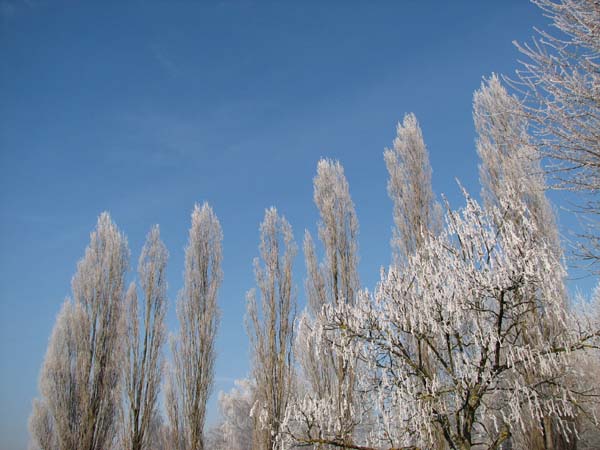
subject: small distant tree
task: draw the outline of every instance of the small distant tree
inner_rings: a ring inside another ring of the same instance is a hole
[[[172,341],[173,366],[167,381],[165,400],[169,423],[169,441],[175,450],[204,450],[204,431],[206,404],[212,388],[214,379],[215,341],[219,318],[217,295],[222,279],[221,261],[222,257],[222,233],[220,224],[211,207],[206,203],[201,207],[196,205],[192,214],[192,219],[185,259],[184,286],[180,293],[177,310],[180,328],[178,334]]]
[[[250,450],[254,449],[253,444],[255,441],[254,433],[257,428],[257,419],[252,413],[256,397],[256,387],[252,381],[248,379],[235,380],[235,387],[228,392],[220,392],[218,401],[221,418],[221,422],[215,430],[215,434],[221,435],[215,440],[222,442],[223,450]]]
[[[99,216],[96,230],[92,233],[90,242],[72,280],[73,300],[66,300],[56,321],[48,347],[39,382],[41,399],[35,401],[30,423],[30,430],[36,447],[41,450],[53,449],[66,450],[105,450],[111,448],[115,440],[117,429],[116,421],[120,400],[121,364],[123,360],[123,325],[124,281],[128,265],[129,252],[126,239],[112,222],[107,212]]]
[[[226,442],[221,429],[220,423],[209,428],[206,433],[206,447],[215,450],[234,450],[234,447],[228,446]]]
[[[291,392],[294,380],[293,363],[293,345],[295,310],[295,294],[292,279],[293,262],[297,249],[294,241],[292,229],[286,219],[278,214],[275,208],[266,209],[264,220],[260,226],[260,258],[254,260],[255,273],[260,297],[260,304],[254,289],[247,293],[247,326],[251,344],[252,358],[252,373],[255,384],[255,404],[253,410],[256,426],[253,432],[255,450],[272,450]]]
[[[55,429],[54,420],[44,401],[36,398],[33,402],[32,411],[28,422],[31,439],[31,448],[35,450],[59,450],[59,446],[58,437]]]
[[[168,253],[160,238],[159,228],[155,225],[148,235],[140,256],[138,266],[138,275],[140,287],[143,294],[142,322],[141,327],[136,285],[131,284],[126,297],[126,325],[125,332],[126,360],[124,381],[125,409],[123,444],[125,450],[144,450],[156,447],[156,436],[152,436],[152,430],[158,419],[158,398],[163,370],[162,349],[166,334],[164,323],[167,303],[166,291],[167,287],[166,268]]]

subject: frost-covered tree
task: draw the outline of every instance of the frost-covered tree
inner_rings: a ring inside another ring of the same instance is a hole
[[[356,408],[351,419],[358,422],[371,418],[374,422],[370,432],[349,442],[340,440],[339,423],[333,398],[314,399],[308,396],[297,400],[288,407],[279,442],[282,449],[295,442],[319,444],[358,449],[427,449],[435,444],[436,430],[441,429],[448,448],[464,450],[475,448],[499,449],[516,430],[525,428],[527,420],[551,416],[565,434],[570,433],[571,419],[580,405],[581,392],[572,388],[563,369],[573,354],[600,347],[600,330],[586,321],[576,320],[565,307],[562,285],[563,268],[553,248],[540,241],[536,222],[524,203],[511,191],[497,205],[484,209],[467,196],[467,205],[460,211],[447,211],[445,230],[430,240],[410,258],[402,269],[393,266],[384,274],[374,296],[365,293],[353,304],[325,305],[323,327],[314,330],[317,345],[335,347],[347,362],[355,367],[361,401],[372,405],[373,411],[366,417]],[[563,325],[546,329],[546,321],[531,322],[530,316],[542,308],[550,323]],[[425,365],[414,339],[424,342],[432,358]],[[514,215],[521,217],[520,223],[503,219]],[[533,287],[539,292],[536,296],[527,295]]]
[[[253,432],[255,450],[272,450],[291,392],[294,376],[292,355],[293,337],[296,302],[292,278],[293,261],[297,251],[291,226],[283,216],[279,216],[275,208],[266,209],[264,220],[260,226],[260,258],[254,259],[254,267],[260,302],[254,289],[247,293],[247,324],[252,350],[252,373],[255,384],[255,404],[252,415],[257,418],[256,427]]]
[[[432,170],[429,161],[429,157],[418,122],[414,114],[406,114],[402,124],[397,124],[397,135],[394,140],[392,149],[385,149],[384,158],[389,175],[387,189],[393,204],[394,225],[392,243],[396,262],[400,263],[407,260],[422,244],[427,237],[438,231],[441,225],[441,209],[433,193],[431,182]]]
[[[315,399],[333,398],[336,405],[336,416],[341,424],[339,429],[343,440],[350,440],[358,424],[352,420],[352,410],[355,405],[353,396],[355,381],[353,370],[336,349],[319,347],[311,330],[320,328],[322,308],[326,305],[354,304],[359,288],[358,263],[358,222],[343,168],[339,162],[323,159],[318,162],[316,177],[314,179],[314,200],[320,215],[318,233],[325,253],[323,262],[318,264],[316,252],[310,233],[305,234],[304,248],[307,270],[306,289],[308,308],[299,321],[298,336],[296,343],[299,363],[305,380],[309,385],[307,389]]]
[[[185,257],[184,287],[180,293],[177,310],[180,328],[178,334],[172,341],[172,369],[167,381],[165,397],[170,429],[169,441],[175,450],[204,450],[204,431],[206,404],[213,385],[215,353],[215,341],[219,318],[217,295],[222,279],[221,261],[222,257],[222,233],[220,224],[211,207],[206,203],[201,207],[196,205],[192,214],[192,220]]]
[[[90,243],[77,266],[77,271],[72,281],[73,300],[66,300],[54,326],[39,381],[41,399],[35,402],[30,424],[35,446],[41,450],[52,448],[63,450],[109,450],[114,443],[117,429],[116,421],[120,397],[121,366],[123,349],[123,306],[125,293],[124,280],[128,265],[129,252],[126,239],[113,223],[107,212],[99,216],[96,230],[92,233]]]
[[[256,428],[257,418],[252,414],[252,410],[255,403],[256,393],[256,385],[249,379],[235,380],[235,387],[228,392],[220,392],[218,401],[221,417],[221,421],[213,431],[213,443],[218,445],[214,450],[253,450],[254,434]]]
[[[142,301],[142,311],[138,313],[138,298],[135,283],[131,284],[126,297],[126,320],[125,337],[126,357],[124,383],[125,411],[123,435],[123,450],[144,450],[153,448],[155,438],[152,434],[152,428],[158,419],[158,398],[163,370],[162,348],[166,337],[164,322],[167,304],[167,295],[166,266],[169,253],[160,238],[159,226],[154,226],[149,233],[138,262],[138,277],[140,288],[143,294]]]
[[[358,222],[343,167],[338,161],[323,159],[318,162],[317,169],[317,174],[314,180],[314,201],[319,211],[320,221],[318,228],[318,234],[325,252],[325,258],[321,265],[317,264],[310,234],[306,235],[305,249],[308,272],[307,290],[310,304],[313,311],[317,311],[325,304],[352,303],[359,289],[358,262]]]
[[[497,205],[506,192],[514,192],[527,207],[536,223],[541,234],[539,239],[545,239],[550,246],[560,253],[560,242],[555,217],[550,204],[545,194],[546,188],[545,176],[540,164],[540,155],[538,150],[530,141],[528,130],[528,123],[523,111],[523,107],[517,98],[508,94],[497,76],[493,75],[490,79],[483,81],[481,87],[474,93],[474,121],[478,134],[477,149],[481,162],[479,166],[483,200],[486,206]],[[519,221],[521,217],[515,216],[513,220]]]
[[[600,189],[600,25],[600,9],[597,0],[533,0],[552,21],[553,32],[538,30],[538,39],[529,44],[515,44],[525,57],[522,70],[518,71],[518,76],[537,143],[544,155],[549,157],[555,163],[549,168],[558,187],[589,194],[588,198],[580,196],[581,212],[586,213],[590,226],[584,237],[585,241],[580,247],[580,254],[592,263],[600,262],[600,238],[598,234],[598,215],[600,211],[598,196]]]

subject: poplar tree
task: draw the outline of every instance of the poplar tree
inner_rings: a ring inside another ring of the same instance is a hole
[[[217,295],[222,279],[221,261],[222,257],[222,234],[221,227],[216,215],[208,204],[204,203],[202,207],[196,205],[192,214],[188,243],[185,252],[184,286],[180,293],[177,308],[180,329],[177,335],[172,341],[172,369],[168,378],[165,396],[167,413],[169,420],[169,442],[176,450],[204,450],[204,428],[206,413],[206,404],[212,389],[214,380],[215,342],[219,319],[219,309],[217,303]]]
[[[117,431],[117,420],[120,403],[120,386],[123,356],[123,314],[125,290],[124,286],[125,276],[128,266],[129,252],[126,239],[111,220],[108,213],[101,213],[95,231],[91,233],[90,243],[77,266],[77,271],[72,280],[72,299],[66,300],[56,321],[42,368],[39,383],[41,398],[35,402],[30,422],[30,428],[35,446],[41,450],[53,449],[64,450],[107,450],[114,444]]]
[[[125,450],[145,450],[151,448],[153,443],[152,428],[156,423],[159,415],[158,406],[158,398],[163,372],[163,358],[162,349],[167,334],[164,323],[167,305],[167,293],[166,266],[169,253],[160,238],[159,226],[154,226],[148,234],[138,262],[138,280],[142,295],[142,309],[138,313],[138,297],[135,283],[131,284],[126,297],[126,317],[125,340],[126,352],[124,401],[125,407],[123,446]]]
[[[300,319],[297,344],[299,361],[309,385],[310,396],[316,401],[327,399],[335,404],[335,416],[339,421],[339,438],[341,442],[350,442],[358,424],[352,418],[353,408],[366,406],[356,402],[354,389],[356,381],[353,369],[341,356],[340,349],[319,342],[322,336],[314,332],[321,327],[323,308],[328,305],[335,306],[344,304],[351,305],[355,303],[359,288],[358,263],[358,222],[343,168],[338,161],[323,159],[318,162],[316,176],[314,180],[314,201],[319,211],[320,221],[318,228],[318,234],[324,250],[324,260],[318,264],[314,243],[309,232],[305,232],[304,249],[307,270],[306,289],[308,308]]]
[[[264,220],[260,226],[260,258],[253,260],[259,299],[256,290],[249,291],[247,298],[247,324],[252,354],[252,372],[255,383],[255,403],[252,415],[256,418],[254,433],[254,450],[272,450],[293,386],[294,379],[292,347],[293,343],[296,302],[292,278],[293,261],[297,251],[291,226],[284,217],[279,215],[275,208],[266,209]]]

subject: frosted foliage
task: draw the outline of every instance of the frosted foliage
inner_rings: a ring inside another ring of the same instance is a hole
[[[138,300],[136,284],[132,283],[127,293],[126,300],[127,309],[125,341],[127,356],[124,381],[125,387],[124,398],[125,414],[123,432],[123,449],[128,450],[139,450],[152,448],[152,427],[158,415],[158,398],[163,370],[162,349],[165,340],[166,332],[164,324],[167,302],[166,266],[168,257],[167,249],[160,239],[159,226],[154,226],[147,237],[138,262],[138,281],[142,295],[142,309],[138,313]]]
[[[397,136],[394,140],[392,149],[385,149],[384,158],[389,175],[387,188],[389,195],[393,202],[393,209],[394,225],[392,243],[395,259],[399,263],[404,261],[420,247],[425,239],[431,234],[435,234],[441,225],[441,207],[436,201],[432,190],[431,181],[432,170],[429,161],[429,157],[417,119],[413,114],[407,114],[404,118],[403,123],[397,125]]]
[[[112,447],[116,433],[116,419],[119,406],[122,353],[124,281],[129,253],[126,240],[113,223],[106,212],[99,217],[97,228],[91,235],[91,241],[72,281],[73,299],[65,302],[55,324],[40,376],[41,399],[35,402],[31,420],[32,433],[40,449],[45,450],[40,439],[40,430],[45,430],[52,435],[43,439],[59,450],[104,450]]]
[[[257,427],[254,431],[254,449],[272,450],[274,438],[277,434],[290,394],[293,377],[292,355],[293,329],[295,310],[295,293],[292,284],[292,266],[297,250],[293,237],[292,228],[284,217],[280,217],[274,207],[265,211],[265,216],[260,228],[260,258],[254,260],[255,273],[260,302],[254,289],[248,293],[247,315],[246,319],[252,352],[252,372],[256,385],[256,404],[254,410],[255,417],[262,419],[255,421]]]
[[[557,176],[573,188],[597,192],[600,187],[600,29],[600,9],[596,0],[564,0],[557,2],[549,0],[533,0],[553,22],[554,32],[538,31],[539,39],[530,44],[516,44],[526,58],[519,73],[520,79],[528,89],[530,110],[540,138],[545,150],[562,164]]]
[[[521,103],[515,97],[508,94],[496,75],[484,81],[479,90],[474,93],[474,121],[478,133],[477,150],[481,160],[480,167],[480,177],[483,188],[482,196],[486,205],[497,205],[500,197],[506,195],[507,188],[518,196],[526,205],[544,238],[559,251],[560,247],[558,232],[551,206],[545,195],[546,185],[543,172],[540,166],[540,156],[538,150],[529,142],[528,125]],[[520,220],[519,216],[513,216],[513,220]]]
[[[599,345],[600,331],[566,311],[562,283],[564,269],[547,241],[540,242],[537,226],[526,206],[510,190],[496,205],[485,210],[469,197],[463,210],[447,212],[445,230],[415,253],[401,270],[393,266],[384,274],[374,295],[362,293],[355,304],[325,305],[322,326],[311,329],[317,355],[333,345],[355,371],[359,400],[352,405],[352,421],[370,425],[350,443],[340,441],[342,423],[336,414],[335,395],[316,399],[309,394],[291,404],[287,411],[279,444],[282,449],[294,443],[319,443],[363,449],[431,448],[435,445],[439,429],[449,448],[463,449],[480,448],[497,449],[518,429],[524,429],[528,418],[554,417],[563,434],[569,434],[578,394],[565,379],[571,375],[563,369],[571,356]],[[548,320],[534,322],[530,316],[541,311]],[[430,358],[425,359],[415,341],[423,342]],[[515,214],[523,218],[519,224],[502,218]],[[356,405],[369,405],[371,410],[360,409]],[[546,328],[546,322],[561,325]],[[530,373],[536,373],[535,382],[531,382]]]
[[[519,81],[515,86],[523,92],[536,141],[542,151],[552,162],[549,171],[557,187],[582,192],[590,195],[579,197],[577,205],[586,229],[583,233],[584,240],[578,250],[579,255],[593,264],[600,262],[600,238],[598,234],[598,215],[600,211],[598,196],[600,188],[600,25],[600,7],[597,0],[533,0],[552,21],[551,31],[538,31],[538,39],[528,44],[515,44],[525,57],[518,75]]]
[[[225,445],[222,450],[249,450],[253,449],[253,436],[256,420],[252,411],[255,400],[255,386],[249,379],[235,380],[235,386],[230,392],[226,393],[221,392],[219,395],[219,407],[222,417],[222,421],[217,430],[221,435]]]
[[[192,220],[185,256],[184,286],[180,293],[177,308],[180,329],[178,334],[172,341],[173,366],[167,381],[166,405],[170,426],[170,441],[176,450],[202,450],[204,446],[203,434],[206,410],[206,403],[213,385],[215,353],[215,340],[219,319],[219,311],[217,303],[217,295],[222,279],[221,261],[222,257],[222,233],[220,224],[211,207],[206,203],[201,207],[196,205],[192,214]]]

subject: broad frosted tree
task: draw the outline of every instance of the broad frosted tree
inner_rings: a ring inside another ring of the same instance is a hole
[[[526,206],[510,191],[497,205],[484,209],[467,196],[467,205],[460,211],[447,211],[445,229],[410,257],[403,268],[390,267],[373,296],[363,293],[354,304],[325,305],[323,326],[314,332],[328,337],[317,342],[329,343],[342,351],[343,358],[357,369],[357,389],[363,400],[373,405],[374,424],[370,432],[349,442],[340,440],[334,402],[327,399],[300,398],[288,407],[280,438],[281,449],[295,442],[310,442],[355,449],[427,449],[436,444],[437,430],[441,429],[448,448],[467,450],[474,448],[500,449],[515,430],[524,428],[527,420],[551,416],[564,433],[570,433],[571,419],[586,395],[571,387],[563,368],[573,353],[587,353],[600,345],[600,330],[588,321],[572,316],[566,308],[561,283],[563,268],[553,249],[539,242],[537,226]],[[541,323],[530,327],[530,314],[540,307],[562,327],[546,331]],[[425,342],[432,358],[426,365],[412,343],[417,339]],[[353,410],[353,421],[365,420],[360,410]],[[521,216],[520,223],[502,219],[513,215]],[[534,287],[539,291],[536,297],[525,295]]]
[[[196,205],[191,217],[192,221],[185,256],[184,286],[180,293],[177,310],[180,328],[178,334],[172,341],[172,354],[173,360],[171,373],[168,378],[165,399],[170,428],[169,440],[176,450],[204,450],[204,431],[206,404],[213,385],[215,353],[215,341],[219,319],[219,309],[217,303],[217,295],[222,279],[222,233],[220,224],[211,207],[205,202],[202,207]]]
[[[39,381],[41,400],[36,400],[30,423],[34,444],[41,450],[56,448],[60,450],[109,450],[115,442],[120,395],[121,368],[123,349],[123,328],[124,280],[128,265],[129,252],[126,239],[112,222],[107,212],[99,216],[96,230],[92,233],[90,242],[72,280],[73,300],[66,300],[58,317],[51,337]]]
[[[291,226],[283,216],[279,216],[275,208],[266,209],[264,220],[260,226],[260,258],[254,260],[255,274],[259,297],[254,289],[248,292],[247,315],[247,326],[251,344],[252,358],[252,374],[256,385],[255,389],[256,401],[252,414],[258,419],[253,433],[255,450],[272,450],[291,392],[294,378],[292,349],[296,302],[292,278],[293,261],[297,251]]]
[[[389,175],[387,189],[393,204],[394,225],[392,243],[396,263],[405,262],[423,243],[431,234],[435,234],[441,226],[441,208],[433,193],[431,182],[432,169],[430,165],[428,152],[424,142],[421,129],[414,114],[406,114],[402,124],[397,124],[397,136],[394,140],[392,149],[385,149],[384,158]]]
[[[524,56],[523,67],[518,73],[519,81],[518,87],[523,90],[528,116],[531,120],[536,141],[544,155],[550,158],[554,163],[548,168],[559,188],[578,191],[589,196],[580,195],[580,210],[588,220],[589,228],[584,234],[585,241],[580,247],[580,254],[592,264],[600,262],[600,238],[598,234],[598,215],[600,211],[598,196],[600,189],[600,26],[600,8],[596,0],[533,0],[552,21],[553,31],[538,30],[538,39],[529,44],[516,44]]]
[[[164,322],[167,304],[166,292],[167,288],[166,271],[168,252],[160,237],[159,226],[154,226],[148,234],[138,262],[138,276],[139,286],[142,293],[142,311],[138,311],[138,300],[136,284],[131,284],[126,297],[126,332],[125,336],[126,356],[124,383],[125,411],[123,437],[124,450],[144,450],[153,448],[152,428],[158,419],[158,399],[163,371],[163,359],[162,350],[166,335]]]
[[[310,234],[306,232],[304,246],[307,271],[306,288],[308,308],[299,321],[297,345],[299,362],[309,386],[307,390],[314,399],[332,398],[336,406],[336,416],[340,423],[339,431],[341,441],[350,440],[357,425],[352,419],[352,411],[355,406],[354,393],[355,378],[352,368],[334,347],[324,347],[318,342],[319,337],[310,331],[320,328],[322,310],[325,305],[353,304],[359,291],[358,260],[358,222],[343,168],[339,162],[323,159],[318,162],[316,177],[314,179],[314,201],[319,211],[320,219],[318,234],[324,250],[324,260],[319,264],[317,260],[316,251]]]

